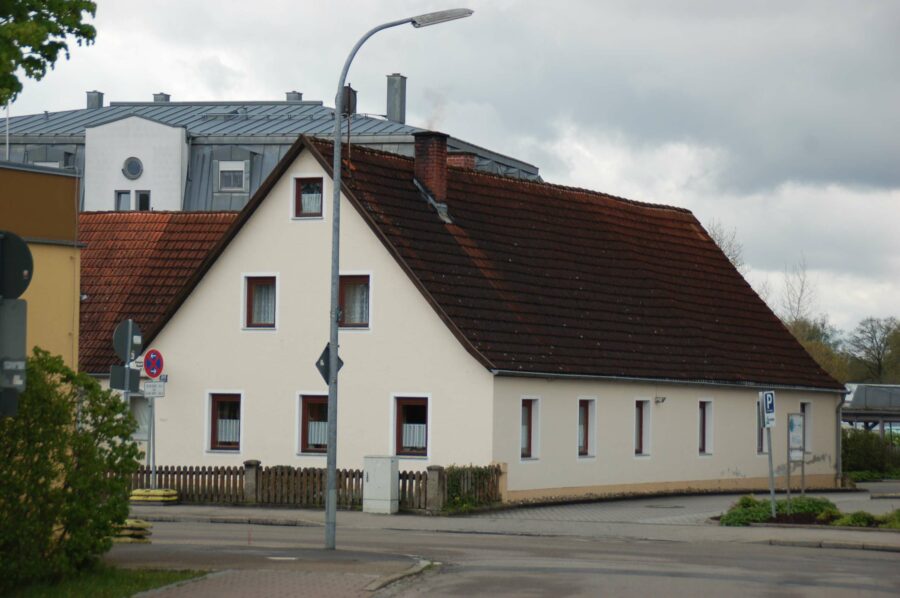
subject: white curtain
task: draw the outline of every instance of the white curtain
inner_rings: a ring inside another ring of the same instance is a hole
[[[275,288],[274,284],[258,284],[253,287],[253,308],[252,313],[253,319],[253,323],[274,325],[275,321]]]
[[[304,214],[316,214],[321,213],[322,199],[322,195],[321,191],[311,192],[304,188],[301,193],[302,210]]]
[[[404,423],[402,427],[402,444],[404,448],[409,448],[426,449],[427,424],[408,424]]]
[[[327,445],[327,421],[309,421],[308,423],[307,444],[312,445]]]
[[[218,419],[217,424],[218,424],[217,437],[219,443],[239,443],[239,437],[240,419]]]
[[[369,313],[369,291],[368,284],[364,283],[354,283],[346,286],[345,293],[344,318],[345,323],[352,324],[363,324],[368,323]]]

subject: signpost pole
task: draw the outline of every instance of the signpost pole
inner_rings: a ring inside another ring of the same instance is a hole
[[[804,413],[801,417],[802,417],[803,425],[803,438],[802,443],[801,476],[801,496],[805,496],[805,465],[806,443],[806,417]]]
[[[149,448],[150,470],[150,479],[151,489],[157,489],[155,450],[156,446],[155,439],[155,397],[149,397],[149,404],[150,417],[149,428]]]
[[[766,429],[767,435],[768,463],[769,467],[769,480],[770,490],[771,514],[773,520],[776,516],[775,480],[774,473],[773,459],[772,438],[771,427]]]
[[[774,520],[776,513],[775,483],[772,442],[772,433],[771,429],[775,424],[775,395],[774,391],[761,391],[759,395],[760,422],[766,429],[769,472],[770,500],[771,504],[771,515]]]
[[[791,417],[789,413],[788,418],[787,427],[787,443],[786,484],[786,495],[788,514],[792,514],[791,495],[791,471],[793,463],[792,459],[791,432]]]

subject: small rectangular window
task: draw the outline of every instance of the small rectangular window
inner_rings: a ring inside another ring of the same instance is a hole
[[[323,183],[321,178],[297,178],[295,182],[294,216],[299,218],[310,217],[318,217],[322,216],[323,194]]]
[[[699,454],[704,455],[712,453],[712,422],[711,418],[712,410],[712,406],[711,401],[699,401]]]
[[[275,328],[276,311],[276,282],[275,277],[269,276],[246,277],[246,317],[245,326],[249,328]]]
[[[150,211],[150,191],[136,191],[137,209],[139,211]]]
[[[244,190],[244,161],[219,161],[219,190],[223,192],[240,192]]]
[[[535,438],[536,408],[536,399],[523,399],[521,403],[521,423],[520,452],[521,458],[526,459],[535,458],[536,454]]]
[[[369,327],[369,275],[340,276],[339,301],[339,325],[346,328],[357,327]]]
[[[757,454],[768,454],[765,438],[765,429],[763,426],[763,417],[761,403],[757,398],[756,405],[756,436]]]
[[[423,456],[427,454],[428,425],[428,407],[426,398],[396,398],[396,455]]]
[[[649,450],[650,446],[649,441],[650,408],[648,400],[639,400],[635,402],[635,430],[634,434],[635,440],[635,455],[649,455]]]
[[[211,441],[210,448],[214,450],[240,450],[240,442],[241,395],[237,394],[213,394],[211,398],[211,429],[210,437]]]
[[[812,423],[811,419],[812,413],[812,404],[809,402],[800,402],[800,410],[803,415],[803,428],[804,450],[805,453],[811,453],[811,435]]]
[[[590,451],[593,447],[591,445],[591,409],[593,401],[584,399],[580,399],[578,403],[578,452],[579,456],[586,456],[590,455]]]
[[[127,211],[131,210],[131,195],[130,191],[115,191],[115,211]]]
[[[327,449],[327,400],[327,396],[308,396],[304,395],[301,399],[301,451],[305,453],[325,453]]]

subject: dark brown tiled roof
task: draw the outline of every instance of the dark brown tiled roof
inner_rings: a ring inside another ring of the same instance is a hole
[[[136,321],[146,336],[155,331],[162,315],[185,288],[200,265],[236,218],[236,212],[98,212],[80,214],[78,239],[86,245],[81,254],[81,289],[86,298],[82,301],[79,350],[80,370],[92,373],[108,373],[110,365],[120,362],[112,350],[112,335],[116,325],[129,317]]]
[[[369,220],[447,322],[488,368],[512,372],[796,386],[843,389],[812,359],[738,273],[689,210],[641,203],[585,190],[517,180],[456,168],[449,169],[447,202],[453,223],[445,225],[413,185],[413,159],[356,148],[344,183]],[[310,141],[322,156],[330,156],[331,144]]]

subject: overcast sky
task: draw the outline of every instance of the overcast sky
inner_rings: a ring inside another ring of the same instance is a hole
[[[379,23],[434,10],[464,6],[475,9],[474,17],[420,30],[406,26],[381,32],[364,45],[348,77],[359,93],[359,112],[385,113],[385,75],[398,71],[408,78],[407,120],[535,164],[548,182],[585,187],[635,199],[690,208],[705,225],[716,219],[727,229],[736,229],[755,286],[769,281],[771,302],[777,306],[784,267],[804,257],[818,290],[816,309],[845,331],[867,316],[900,316],[900,1],[647,2],[467,0],[426,1],[180,0],[98,0],[96,45],[78,48],[41,82],[29,82],[10,110],[13,115],[84,107],[86,90],[103,90],[106,101],[150,100],[152,92],[170,92],[173,101],[282,99],[289,89],[332,106],[339,71],[351,47],[364,32]]]

